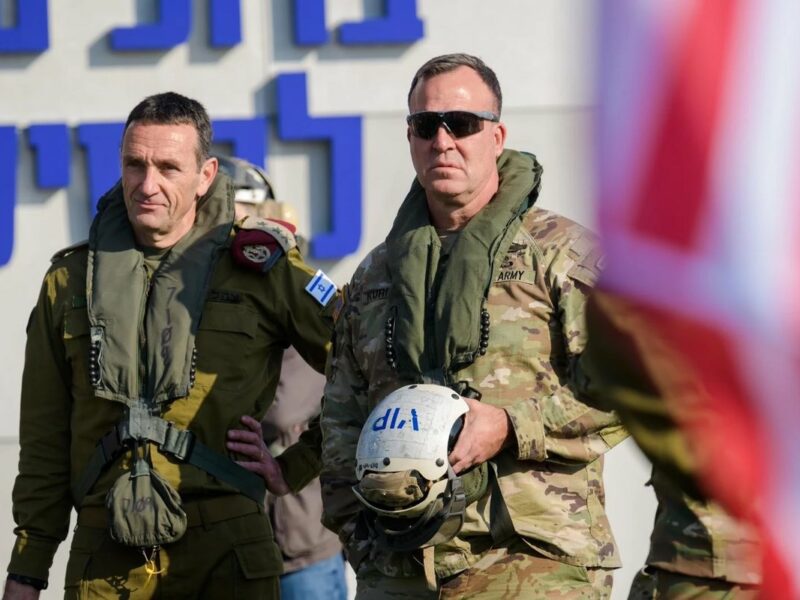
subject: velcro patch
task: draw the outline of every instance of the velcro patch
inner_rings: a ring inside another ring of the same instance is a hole
[[[335,284],[327,276],[323,271],[317,270],[314,276],[305,289],[320,305],[326,306],[333,296],[336,290]]]
[[[594,248],[587,254],[581,256],[579,260],[568,272],[568,276],[590,287],[594,287],[600,275],[604,262],[604,256],[599,248]]]

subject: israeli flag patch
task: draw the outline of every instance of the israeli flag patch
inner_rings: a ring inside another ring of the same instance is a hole
[[[305,289],[315,300],[325,307],[333,296],[336,289],[335,285],[322,270],[317,270],[314,276]]]

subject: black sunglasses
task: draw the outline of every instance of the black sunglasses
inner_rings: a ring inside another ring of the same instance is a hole
[[[406,119],[412,135],[421,139],[430,140],[435,136],[440,126],[444,126],[446,130],[455,138],[462,138],[475,134],[483,129],[483,121],[499,122],[499,116],[491,112],[449,111],[443,112],[423,111],[408,115]]]

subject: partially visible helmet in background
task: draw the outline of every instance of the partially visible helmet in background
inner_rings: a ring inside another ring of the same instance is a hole
[[[259,167],[241,158],[216,154],[220,170],[230,177],[235,189],[235,201],[249,204],[258,205],[269,199],[275,200],[273,184],[267,174]]]
[[[374,408],[362,429],[356,453],[356,475],[359,482],[353,489],[357,497],[373,514],[372,526],[380,543],[395,551],[406,551],[445,542],[455,536],[462,527],[466,506],[487,492],[488,472],[485,464],[457,476],[448,462],[448,455],[458,438],[468,406],[457,393],[446,387],[428,384],[416,384],[403,387],[391,393]]]
[[[241,219],[248,215],[282,221],[291,225],[296,230],[298,225],[295,209],[291,204],[276,200],[274,185],[263,169],[241,158],[223,155],[215,155],[219,162],[219,169],[231,178],[235,190],[236,218]],[[307,253],[307,243],[303,237],[296,234],[298,246],[303,254]]]

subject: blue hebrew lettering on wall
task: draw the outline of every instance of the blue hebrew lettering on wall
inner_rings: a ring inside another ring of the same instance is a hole
[[[424,37],[424,24],[417,14],[416,0],[384,0],[384,16],[363,21],[342,24],[339,29],[338,40],[342,45],[370,45],[412,43]],[[295,43],[301,46],[322,45],[330,41],[325,22],[325,0],[294,0],[294,23]]]
[[[0,53],[26,53],[41,52],[47,49],[49,45],[48,14],[48,7],[47,0],[16,0],[16,25],[12,27],[0,27]]]
[[[219,48],[231,47],[240,43],[242,39],[241,26],[241,17],[240,0],[209,0],[209,42],[212,47]]]
[[[110,34],[110,43],[113,50],[120,51],[167,50],[184,43],[188,40],[191,29],[191,0],[155,0],[158,4],[158,20],[152,24],[115,28]]]
[[[328,42],[328,34],[325,23],[325,0],[294,0],[294,24],[295,44],[302,46],[321,45]]]
[[[385,4],[384,17],[365,20],[361,22],[342,24],[339,29],[338,38],[339,42],[344,45],[396,44],[411,43],[423,38],[424,34],[424,28],[422,20],[418,18],[416,10],[416,0],[384,0]]]
[[[7,264],[10,260],[13,249],[14,235],[14,215],[16,199],[17,141],[16,127],[11,126],[0,126],[0,172],[0,266]]]
[[[312,117],[308,115],[305,73],[285,73],[277,76],[278,122],[278,135],[283,140],[327,140],[330,145],[329,167],[331,196],[330,203],[330,229],[328,233],[315,235],[311,241],[311,255],[316,258],[327,259],[338,258],[355,252],[360,245],[362,212],[362,119],[356,116]]]
[[[213,130],[213,139],[215,143],[230,143],[232,147],[232,154],[264,168],[267,152],[266,117],[257,117],[249,119],[221,120],[214,120],[212,124]]]
[[[84,148],[86,153],[89,184],[90,204],[90,214],[95,215],[97,203],[101,196],[113,186],[120,177],[120,148],[124,123],[96,123],[79,125],[77,129],[79,142]]]
[[[35,152],[36,160],[35,164],[36,182],[40,188],[56,188],[69,186],[70,180],[71,150],[68,127],[64,124],[41,124],[30,126],[27,131],[30,144]]]

